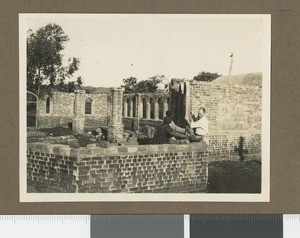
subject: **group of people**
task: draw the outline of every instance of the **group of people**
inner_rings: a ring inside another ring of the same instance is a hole
[[[192,142],[198,142],[203,141],[207,142],[208,130],[208,120],[205,114],[205,108],[200,107],[198,111],[198,115],[196,116],[191,113],[192,121],[190,121],[188,117],[185,118],[186,124],[185,128],[180,127],[175,124],[173,120],[173,115],[172,111],[167,111],[166,116],[163,121],[162,125],[158,128],[154,134],[152,144],[166,144],[170,143],[175,144],[184,144]]]

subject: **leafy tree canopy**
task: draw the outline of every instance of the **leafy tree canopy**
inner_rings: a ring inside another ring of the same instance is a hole
[[[124,88],[124,92],[127,93],[132,93],[136,92],[137,88],[136,89],[137,85],[137,79],[134,77],[128,77],[130,78],[123,79],[123,83],[122,87]]]
[[[123,78],[123,83],[122,87],[124,88],[124,93],[151,93],[156,92],[157,88],[157,85],[165,80],[165,76],[163,75],[157,75],[155,76],[149,77],[148,80],[144,80],[137,82],[137,80],[135,77],[131,77],[124,79]]]
[[[51,92],[54,90],[70,92],[77,86],[82,86],[83,81],[81,77],[77,78],[77,82],[73,81],[66,83],[66,79],[69,79],[78,69],[80,62],[79,58],[70,58],[67,65],[63,65],[63,56],[61,52],[65,47],[65,43],[70,40],[68,37],[60,26],[56,24],[49,24],[44,27],[39,28],[36,32],[29,30],[27,34],[27,90],[36,93],[39,97]]]
[[[195,75],[193,79],[197,81],[202,81],[211,82],[217,78],[221,76],[222,75],[216,74],[218,73],[214,73],[206,72],[203,71],[201,72],[196,76]]]

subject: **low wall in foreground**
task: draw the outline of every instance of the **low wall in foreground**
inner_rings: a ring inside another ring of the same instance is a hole
[[[137,193],[147,193],[196,192],[206,192],[208,173],[208,146],[204,143],[195,143],[184,145],[151,145],[119,146],[107,148],[82,148],[74,149],[64,145],[57,145],[41,143],[29,143],[27,146],[27,178],[29,182],[34,183],[36,189],[43,188],[45,192],[111,193],[116,192]]]

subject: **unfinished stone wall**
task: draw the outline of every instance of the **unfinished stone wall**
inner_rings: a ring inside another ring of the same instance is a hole
[[[137,130],[148,137],[152,137],[154,132],[162,122],[157,108],[162,108],[164,115],[167,110],[173,110],[175,124],[185,127],[185,115],[189,116],[191,110],[196,116],[199,108],[200,107],[205,107],[209,121],[209,143],[211,155],[210,159],[238,159],[243,156],[251,158],[260,158],[261,154],[261,128],[262,106],[262,88],[257,86],[235,85],[223,85],[194,81],[173,79],[171,83],[170,88],[170,94],[164,93],[156,97],[152,94],[130,94],[124,95],[123,116],[123,120],[124,128],[128,130]],[[159,96],[162,100],[161,107],[157,106]],[[135,96],[137,100],[133,100]]]
[[[72,192],[87,193],[91,192],[106,193],[118,192],[131,193],[136,192],[140,193],[159,192],[163,193],[182,192],[206,192],[208,173],[208,158],[207,145],[204,143],[197,143],[186,145],[175,145],[119,146],[108,148],[84,148],[72,149],[67,146],[41,143],[29,143],[27,146],[27,176],[28,182],[33,183],[40,192],[42,187],[44,192]]]
[[[59,92],[55,92],[50,96],[46,96],[42,99],[38,100],[37,121],[38,127],[44,128],[63,127],[67,127],[68,123],[73,121],[74,115],[74,102],[75,94],[63,93]],[[49,111],[46,111],[46,107],[47,97],[50,100]]]
[[[141,119],[135,118],[123,117],[122,120],[125,129],[128,130],[134,131],[138,131],[143,134],[150,138],[154,136],[153,135],[155,131],[158,127],[162,125],[163,121],[164,120],[159,119],[155,120],[153,119],[149,119],[139,118]]]
[[[122,121],[126,130],[138,131],[150,137],[152,136],[157,127],[161,125],[164,118],[167,110],[171,109],[171,105],[170,97],[169,93],[163,92],[158,92],[156,93],[147,93],[125,94],[123,96],[123,116]]]
[[[241,153],[245,156],[253,156],[260,157],[261,152],[262,106],[262,91],[261,87],[237,85],[221,85],[202,82],[198,82],[192,81],[190,88],[190,107],[193,113],[197,115],[198,107],[205,107],[209,123],[209,142],[211,153],[216,155],[220,159],[227,159],[234,156],[239,157]]]
[[[108,124],[108,128],[107,137],[109,142],[117,142],[118,140],[123,138],[124,126],[122,122],[122,114],[123,94],[123,89],[121,88],[112,88],[111,91],[111,107],[110,120]]]
[[[76,90],[79,91],[83,91],[80,93],[69,93],[55,92],[50,96],[47,96],[39,100],[38,107],[37,115],[38,123],[38,127],[43,128],[66,127],[68,126],[68,123],[78,124],[82,123],[84,130],[94,129],[100,126],[107,126],[108,121],[110,113],[109,108],[109,104],[108,99],[110,95],[105,93],[101,94],[88,94],[83,90]],[[92,114],[85,114],[85,100],[89,98],[92,102]],[[46,107],[48,97],[50,98],[50,105],[49,112],[47,112]],[[77,106],[75,101],[76,97],[78,99]],[[82,122],[79,123],[80,119]]]

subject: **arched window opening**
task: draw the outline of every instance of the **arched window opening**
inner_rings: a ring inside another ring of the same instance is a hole
[[[46,114],[49,114],[50,112],[50,97],[48,96],[46,100]]]
[[[147,103],[146,98],[143,98],[142,100],[143,104],[142,102],[143,106],[143,113],[142,117],[145,118],[146,118],[147,108]]]
[[[37,95],[34,94],[34,93],[27,91],[27,126],[29,127],[33,127],[37,126],[37,116],[38,104],[38,100]]]
[[[136,114],[137,100],[135,95],[133,98],[133,107],[132,109],[133,111],[132,115],[135,119],[136,115]]]
[[[152,97],[150,100],[150,118],[153,119],[154,119],[154,112],[155,108],[153,107],[155,107],[154,103],[154,99]]]
[[[159,98],[158,102],[159,108],[159,119],[161,119],[161,121],[164,117],[164,102],[163,98]]]
[[[127,99],[127,115],[125,116],[130,117],[131,106],[130,99]]]
[[[85,114],[92,114],[92,99],[88,98],[87,98],[85,102]]]

